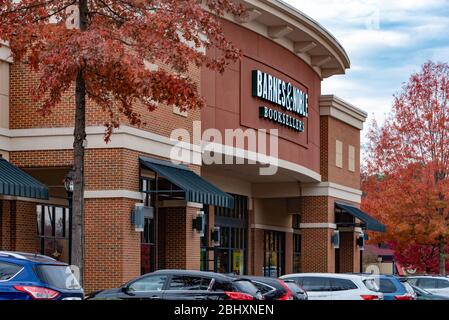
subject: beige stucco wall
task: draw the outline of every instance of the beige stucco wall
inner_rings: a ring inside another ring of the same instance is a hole
[[[0,60],[0,128],[4,128],[9,129],[9,63]]]
[[[207,166],[203,166],[201,172],[201,176],[211,183],[222,190],[228,193],[236,194],[245,196],[250,197],[252,196],[251,187],[251,183],[240,179],[237,179],[226,174],[226,171],[221,171],[220,175],[209,171]]]
[[[262,225],[273,226],[285,228],[292,228],[292,216],[288,212],[288,208],[287,199],[283,199],[255,199],[254,204],[255,224]]]

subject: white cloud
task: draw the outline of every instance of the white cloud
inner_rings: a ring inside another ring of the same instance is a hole
[[[347,51],[353,65],[346,75],[333,77],[323,81],[322,92],[335,94],[364,110],[368,112],[370,120],[375,117],[378,122],[382,122],[391,108],[393,100],[393,95],[401,89],[403,82],[407,81],[411,74],[418,71],[423,63],[429,60],[449,62],[449,39],[446,34],[449,29],[449,0],[288,0],[284,0],[320,23],[334,35]]]

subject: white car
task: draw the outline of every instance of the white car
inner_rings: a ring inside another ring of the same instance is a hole
[[[283,276],[279,279],[288,280],[293,280],[307,292],[309,300],[383,300],[383,294],[379,291],[379,287],[374,277],[367,275],[343,274],[319,273],[302,273],[298,274],[292,274]]]
[[[425,290],[433,294],[441,296],[449,297],[449,278],[442,276],[412,276],[407,278],[409,283]]]

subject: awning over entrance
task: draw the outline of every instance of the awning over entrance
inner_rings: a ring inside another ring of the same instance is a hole
[[[342,210],[356,218],[360,220],[366,225],[366,229],[372,231],[383,232],[387,231],[386,230],[385,226],[375,219],[366,213],[355,207],[346,204],[336,203],[336,207]]]
[[[0,195],[20,197],[47,200],[49,196],[48,188],[37,180],[32,177],[28,174],[10,163],[4,159],[0,158]]]
[[[160,160],[144,157],[140,157],[140,162],[142,166],[157,173],[181,189],[185,191],[185,201],[199,203],[229,208],[234,208],[233,197],[222,191],[192,171],[188,167],[181,165],[177,165],[167,161]]]

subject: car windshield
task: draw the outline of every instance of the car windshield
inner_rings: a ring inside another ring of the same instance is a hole
[[[255,294],[259,293],[259,289],[251,282],[246,280],[236,280],[235,282],[234,280],[234,285],[240,292],[247,293],[253,295],[257,295]]]
[[[59,289],[67,289],[71,290],[82,289],[79,283],[69,267],[64,265],[37,265],[35,269],[37,275],[41,281],[51,286],[55,287]]]

